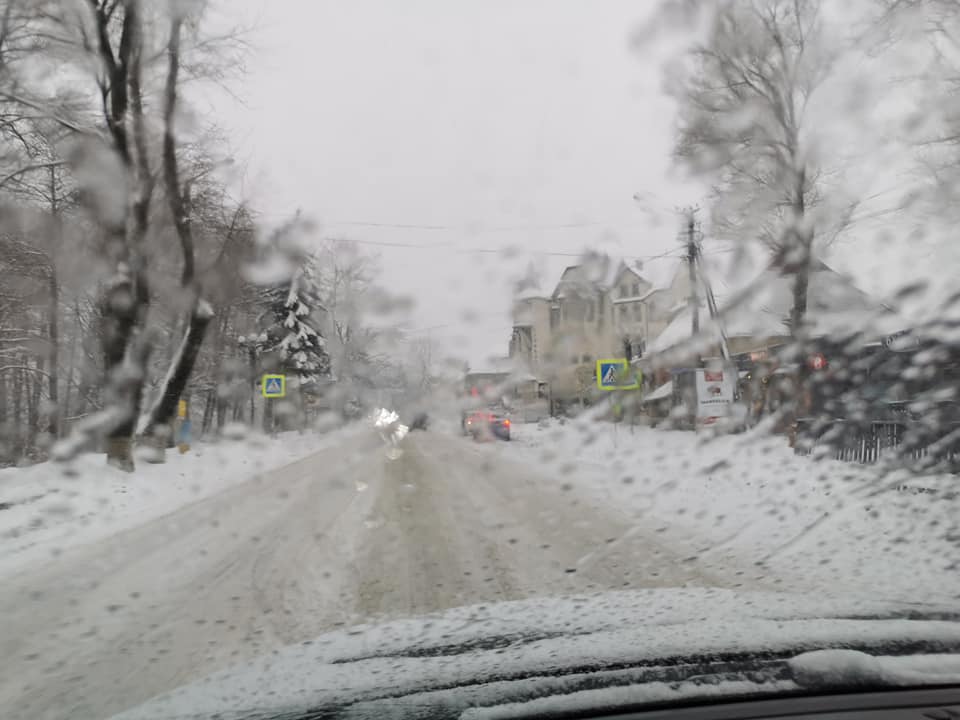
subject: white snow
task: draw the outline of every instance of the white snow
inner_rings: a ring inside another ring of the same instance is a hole
[[[210,302],[202,298],[199,298],[194,312],[197,317],[203,319],[212,319],[215,315],[214,309]]]
[[[864,328],[867,321],[878,336],[887,334],[889,319],[885,310],[880,302],[867,296],[842,275],[824,265],[815,268],[810,274],[808,320],[816,334]],[[736,295],[749,288],[749,295],[740,306],[730,309],[723,298],[719,299],[723,330],[728,338],[739,337],[759,338],[784,336],[788,334],[787,323],[792,305],[792,278],[768,268],[752,279]],[[684,307],[650,344],[648,350],[655,353],[663,352],[690,338],[691,319],[689,310]],[[719,338],[719,327],[709,316],[705,306],[700,312],[703,340],[715,340]]]
[[[274,253],[265,259],[257,262],[248,264],[244,270],[244,278],[256,285],[266,286],[287,281],[291,278],[294,271],[294,266],[289,259],[281,253]]]
[[[850,686],[905,685],[960,684],[960,656],[944,654],[894,656],[875,656],[849,649],[829,649],[806,652],[791,659],[788,663],[800,685],[814,686],[829,682]]]
[[[527,690],[575,665],[596,667],[627,666],[665,658],[707,656],[728,651],[799,655],[799,670],[821,661],[805,659],[801,652],[862,644],[894,644],[906,637],[913,642],[954,642],[960,639],[960,630],[954,622],[897,619],[896,615],[912,609],[854,600],[696,589],[659,589],[642,591],[608,592],[565,599],[536,599],[459,608],[423,618],[350,628],[281,650],[168,693],[120,716],[128,720],[214,714],[228,707],[252,712],[295,703],[300,707],[383,697],[415,703],[419,694],[429,693],[430,705],[442,706],[446,690],[449,702],[456,702],[458,684],[473,692],[500,683],[505,676],[520,675]],[[670,691],[656,683],[646,683],[631,696],[567,694],[556,702],[609,700],[654,701]],[[918,658],[911,671],[943,678],[944,672]],[[724,687],[732,694],[756,691],[752,682]],[[472,643],[493,638],[506,640],[497,647],[470,648]],[[466,645],[454,658],[428,650]],[[857,619],[874,612],[879,619]],[[549,692],[563,692],[554,682]]]
[[[4,551],[0,556],[0,576],[14,572],[28,564],[42,562],[64,548],[98,540],[172,512],[185,505],[251,479],[257,474],[276,468],[341,441],[349,430],[341,429],[321,436],[315,432],[285,433],[274,439],[256,435],[210,443],[195,443],[185,455],[168,449],[165,464],[153,465],[138,461],[135,473],[126,473],[106,465],[103,454],[85,454],[68,463],[47,462],[26,468],[0,469],[0,502],[10,505],[0,511],[0,538]]]
[[[960,532],[960,495],[954,475],[914,477],[901,470],[882,476],[876,467],[795,455],[784,437],[757,432],[712,438],[704,434],[588,421],[513,426],[513,443],[491,446],[487,451],[539,466],[542,473],[629,516],[639,526],[656,532],[672,547],[725,578],[739,570],[746,588],[756,581],[799,592],[847,590],[880,593],[881,598],[955,598],[960,592],[960,574],[956,570]]]
[[[624,686],[585,690],[534,699],[526,702],[510,703],[483,708],[468,708],[461,715],[462,720],[492,720],[528,717],[550,716],[559,713],[583,713],[588,716],[601,708],[669,702],[675,703],[686,700],[714,698],[753,697],[797,692],[798,688],[794,682],[786,680],[762,683],[743,680],[721,680],[712,684],[691,681],[675,682],[647,682]]]
[[[561,712],[590,712],[605,707],[723,697],[758,697],[799,691],[807,687],[815,688],[838,684],[851,689],[862,687],[950,684],[960,682],[960,656],[943,654],[895,656],[874,656],[859,651],[843,649],[828,649],[803,653],[787,661],[795,676],[795,680],[779,680],[771,682],[752,682],[745,680],[720,680],[714,683],[684,681],[680,682],[648,682],[573,692],[538,698],[529,701],[466,710],[460,717],[473,720],[493,720],[500,718],[533,717]]]

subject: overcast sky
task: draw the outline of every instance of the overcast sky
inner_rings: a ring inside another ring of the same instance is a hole
[[[631,50],[630,37],[656,3],[617,0],[232,0],[222,6],[228,23],[253,24],[248,73],[230,85],[240,103],[216,92],[199,99],[227,129],[238,159],[249,164],[244,189],[268,222],[279,222],[299,208],[320,222],[323,235],[352,238],[381,258],[384,284],[416,301],[411,325],[478,368],[489,356],[507,353],[513,283],[531,264],[540,274],[543,290],[549,293],[563,268],[588,248],[631,259],[679,252],[674,206],[703,200],[703,189],[683,184],[670,167],[675,105],[662,91],[662,61],[677,49],[661,42],[658,57]],[[879,126],[882,104],[899,114],[902,103],[885,84],[888,74],[855,58],[851,77],[879,82],[861,123],[837,109],[849,87],[842,84],[823,98],[822,119],[849,137],[837,145],[853,155],[860,176],[847,182],[856,194],[880,196],[860,207],[866,217],[889,198],[891,179],[890,139],[898,133]],[[924,263],[936,271],[938,254],[898,240],[904,233],[889,233],[891,217],[882,209],[872,228],[862,222],[831,250],[828,260],[870,292],[884,291]],[[632,198],[636,192],[649,198],[646,208],[661,212],[659,224]],[[889,237],[882,243],[873,237],[884,230]]]
[[[635,192],[649,193],[665,209],[694,197],[668,178],[673,104],[660,91],[660,60],[640,57],[629,48],[629,35],[654,3],[619,0],[596,2],[553,0],[413,0],[248,0],[243,22],[256,21],[249,74],[231,87],[244,104],[219,99],[215,106],[240,157],[251,164],[246,188],[268,220],[277,221],[299,207],[319,221],[325,234],[353,238],[381,256],[384,283],[417,301],[413,324],[477,366],[485,356],[507,354],[511,284],[532,260],[548,291],[563,268],[588,246],[631,257],[660,254],[676,247],[674,223],[656,226],[632,198]]]

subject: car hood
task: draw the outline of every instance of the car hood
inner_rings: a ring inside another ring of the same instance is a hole
[[[842,688],[960,683],[960,611],[936,604],[879,602],[858,597],[827,597],[701,589],[659,589],[477,605],[411,619],[356,626],[288,647],[158,697],[115,718],[125,720],[207,718],[383,717],[459,717],[464,711],[479,716],[548,716],[564,708],[640,705],[708,696],[739,696]]]

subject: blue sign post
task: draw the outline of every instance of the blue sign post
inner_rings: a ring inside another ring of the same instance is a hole
[[[262,378],[262,385],[261,390],[263,398],[281,398],[285,397],[286,389],[285,375],[279,374],[265,374]]]
[[[190,448],[192,426],[190,419],[184,418],[181,422],[178,434],[177,444],[181,454],[186,453]]]
[[[634,390],[640,388],[641,374],[639,370],[634,371],[631,367],[629,361],[624,358],[596,360],[596,371],[597,387],[601,390],[607,391],[624,390]]]

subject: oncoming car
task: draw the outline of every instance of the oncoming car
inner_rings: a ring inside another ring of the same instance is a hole
[[[491,437],[507,441],[511,440],[511,420],[497,413],[487,410],[469,411],[464,413],[462,419],[463,434],[471,436],[476,440],[485,439]]]

